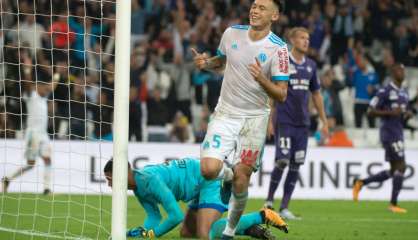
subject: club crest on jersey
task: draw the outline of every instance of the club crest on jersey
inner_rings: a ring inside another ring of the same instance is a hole
[[[312,68],[309,66],[307,66],[307,70],[310,74],[312,72]]]
[[[237,50],[238,48],[238,47],[237,43],[233,43],[231,47],[232,49]]]
[[[267,58],[267,55],[264,53],[260,53],[258,56],[258,60],[262,63],[266,62]]]
[[[389,94],[389,99],[392,100],[397,100],[398,99],[398,95],[396,91],[392,90],[391,90]]]

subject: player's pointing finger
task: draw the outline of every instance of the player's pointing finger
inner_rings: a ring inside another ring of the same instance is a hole
[[[198,56],[200,54],[193,48],[191,48],[191,50],[194,56]]]
[[[258,66],[261,67],[261,65],[257,57],[255,59]]]

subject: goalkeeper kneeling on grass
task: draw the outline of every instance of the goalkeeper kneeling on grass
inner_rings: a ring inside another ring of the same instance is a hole
[[[220,180],[205,180],[200,173],[200,160],[192,158],[185,158],[183,159],[170,161],[159,165],[150,165],[138,170],[133,170],[129,165],[128,176],[128,189],[133,191],[139,202],[146,211],[147,216],[143,225],[127,231],[127,237],[147,238],[160,237],[167,233],[183,221],[180,233],[181,238],[190,238],[195,237],[209,239],[216,239],[222,237],[222,232],[227,222],[227,219],[220,219],[223,213],[228,210],[226,204],[222,202],[220,195]],[[245,235],[260,239],[275,239],[274,235],[266,228],[261,225],[262,224],[275,227],[287,233],[287,225],[276,212],[268,209],[263,209],[259,212],[251,213],[242,216],[238,225],[237,231],[237,235]],[[104,173],[110,187],[112,186],[112,159],[105,164]],[[189,202],[188,212],[184,215],[177,201]],[[167,214],[167,218],[163,220],[159,210],[159,203],[163,207]]]

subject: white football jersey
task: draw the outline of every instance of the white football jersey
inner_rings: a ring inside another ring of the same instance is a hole
[[[27,112],[27,129],[32,131],[41,132],[47,132],[48,122],[48,110],[47,97],[43,97],[38,94],[36,90],[33,90],[30,94],[30,96],[25,98],[26,102]]]
[[[289,58],[287,44],[271,32],[264,38],[258,41],[252,41],[249,36],[249,32],[250,26],[244,25],[237,25],[228,28],[223,34],[218,51],[218,55],[226,56],[226,66],[220,95],[216,109],[216,111],[230,115],[245,116],[257,116],[269,114],[270,110],[268,95],[258,82],[254,78],[250,73],[249,68],[249,64],[256,64],[256,57],[262,66],[264,75],[274,81],[289,81]]]

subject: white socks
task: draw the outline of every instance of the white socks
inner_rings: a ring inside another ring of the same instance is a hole
[[[223,234],[230,236],[234,236],[235,235],[235,231],[241,216],[245,208],[248,196],[248,192],[244,192],[244,193],[235,194],[234,192],[232,195],[229,204],[228,219],[228,223],[225,228]]]
[[[50,190],[51,173],[51,166],[49,165],[45,165],[44,172],[44,190],[48,189]]]
[[[232,181],[234,174],[231,168],[227,167],[224,163],[223,167],[219,173],[216,179],[221,180],[228,181]]]

